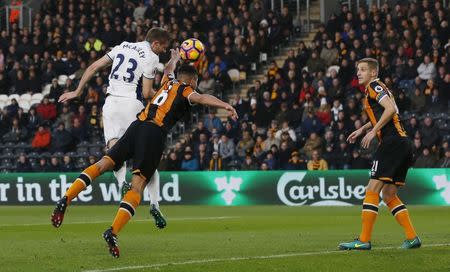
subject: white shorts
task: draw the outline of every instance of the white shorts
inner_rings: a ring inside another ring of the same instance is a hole
[[[115,96],[109,95],[106,99],[105,103],[103,107],[103,118],[104,132],[105,142],[107,145],[109,141],[113,139],[120,139],[124,134],[132,122],[136,120],[136,116],[144,107],[142,103],[138,100],[134,98],[122,97]]]

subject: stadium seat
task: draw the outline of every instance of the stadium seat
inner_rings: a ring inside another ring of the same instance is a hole
[[[8,98],[9,101],[8,102],[10,103],[12,99],[16,99],[18,102],[20,97],[18,94],[12,94],[10,95],[9,96],[9,100]]]
[[[60,75],[57,80],[58,80],[58,84],[62,86],[63,85],[65,85],[68,78],[68,76],[66,75]]]
[[[20,97],[21,102],[22,101],[26,101],[30,102],[31,100],[31,95],[28,93],[24,94],[23,93]]]
[[[19,108],[20,107],[25,111],[23,112],[28,112],[31,107],[31,105],[29,101],[20,100],[18,104],[19,104]]]
[[[62,152],[57,152],[53,154],[52,157],[63,158],[64,157],[64,153]]]
[[[45,152],[41,154],[41,155],[39,156],[47,159],[51,158],[51,153],[49,152]]]
[[[0,102],[5,102],[5,104],[8,100],[8,96],[5,94],[0,94]]]
[[[268,59],[268,57],[267,53],[261,52],[259,57],[260,63],[266,63]]]
[[[46,84],[43,89],[42,92],[42,93],[44,96],[49,94],[50,93],[51,85],[52,84]]]
[[[32,95],[31,99],[32,101],[37,100],[39,101],[39,104],[41,102],[44,96],[42,93],[36,93]]]
[[[233,90],[235,90],[235,86],[238,82],[239,84],[240,78],[240,74],[239,70],[235,69],[231,69],[227,72],[233,84]]]
[[[242,83],[242,81],[245,82],[247,81],[247,73],[244,71],[240,71],[239,74],[239,79]]]
[[[40,155],[36,152],[32,152],[27,155],[29,157],[27,158],[32,158],[37,159],[39,156]]]

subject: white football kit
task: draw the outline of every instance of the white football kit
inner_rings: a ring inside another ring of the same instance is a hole
[[[113,139],[120,139],[124,134],[132,122],[136,120],[136,116],[145,106],[138,100],[137,91],[138,85],[141,77],[145,77],[149,79],[153,79],[156,71],[156,67],[159,62],[159,57],[152,51],[148,41],[134,43],[124,42],[116,46],[106,54],[113,61],[109,79],[109,85],[107,89],[107,95],[103,109],[103,113],[104,135],[106,144]],[[150,196],[151,203],[158,206],[159,194],[159,174],[157,169],[147,185]],[[114,173],[121,188],[125,180],[126,168],[125,163],[122,168]]]

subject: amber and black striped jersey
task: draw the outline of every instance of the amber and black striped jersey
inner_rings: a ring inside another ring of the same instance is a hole
[[[378,136],[379,140],[386,139],[390,137],[405,137],[407,136],[400,119],[398,109],[395,103],[395,100],[392,94],[385,84],[378,79],[374,79],[369,85],[366,89],[366,98],[364,101],[364,107],[367,114],[373,127],[374,127],[381,117],[384,111],[384,108],[379,102],[385,98],[390,97],[394,104],[396,111],[391,120],[378,132]]]
[[[175,79],[173,74],[168,76],[164,76],[162,80],[162,85],[150,102],[137,116],[138,119],[142,121],[149,121],[154,123],[162,128],[166,131],[170,130],[176,123],[179,120],[188,112],[191,105],[189,101],[189,96],[195,92],[190,85],[180,82]]]

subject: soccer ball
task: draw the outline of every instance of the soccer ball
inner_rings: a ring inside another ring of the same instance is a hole
[[[190,38],[182,42],[182,43],[180,47],[180,55],[183,60],[188,61],[197,61],[204,52],[204,47],[203,43],[199,40],[194,38]]]

